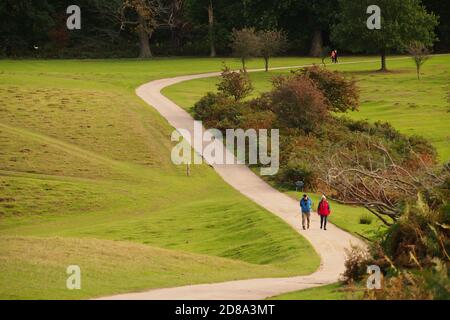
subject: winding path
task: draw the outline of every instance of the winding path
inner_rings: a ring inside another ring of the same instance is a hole
[[[285,221],[310,242],[321,258],[321,263],[319,269],[311,275],[282,278],[269,278],[241,280],[209,284],[191,285],[179,287],[157,289],[141,292],[116,295],[102,298],[100,299],[117,300],[129,299],[138,300],[175,300],[179,299],[188,300],[221,299],[245,300],[262,299],[288,292],[305,289],[337,282],[344,269],[345,250],[352,245],[365,246],[361,240],[329,223],[328,231],[323,231],[318,228],[319,223],[317,214],[312,214],[311,229],[304,231],[301,227],[298,202],[271,187],[244,165],[236,164],[234,165],[213,165],[216,172],[229,184],[244,195]],[[194,126],[194,119],[183,109],[160,93],[163,88],[188,80],[218,76],[221,73],[204,73],[152,81],[139,87],[136,91],[137,95],[154,108],[175,128],[188,130],[193,138]],[[270,69],[290,69],[302,66],[290,66]],[[343,63],[347,64],[373,62],[375,60]],[[249,72],[262,71],[262,69],[254,69]],[[205,161],[210,162],[206,156]],[[197,150],[198,146],[192,146]]]

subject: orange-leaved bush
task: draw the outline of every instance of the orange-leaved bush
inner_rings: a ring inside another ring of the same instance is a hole
[[[269,94],[271,103],[270,108],[278,117],[280,124],[285,127],[302,129],[305,133],[315,132],[329,117],[329,113],[326,100],[323,94],[310,79],[303,77],[280,77],[274,80],[274,88]]]
[[[330,71],[324,68],[317,66],[313,66],[300,69],[293,72],[294,76],[299,78],[306,77],[312,80],[317,87],[321,90],[325,97],[329,110],[335,112],[345,112],[349,110],[354,111],[358,109],[359,105],[359,91],[354,80],[350,79],[346,79],[342,73],[335,71]]]
[[[253,88],[251,81],[249,78],[247,73],[242,71],[238,72],[232,71],[225,65],[221,74],[221,81],[217,84],[218,91],[227,96],[231,96],[237,101],[242,99],[248,96],[252,92]]]

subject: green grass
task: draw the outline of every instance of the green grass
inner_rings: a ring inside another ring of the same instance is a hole
[[[191,167],[191,177],[185,177],[185,168],[172,165],[170,161],[170,127],[162,117],[134,94],[136,86],[154,79],[220,70],[223,59],[195,58],[135,60],[13,60],[0,60],[0,262],[2,273],[0,277],[0,298],[84,298],[151,288],[259,277],[285,276],[310,273],[319,266],[319,258],[308,243],[286,224],[232,189],[207,165]],[[390,61],[388,66],[396,72],[389,75],[367,72],[378,67],[378,63],[360,65],[338,66],[358,78],[363,89],[361,111],[351,117],[388,117],[402,132],[417,133],[426,130],[443,158],[448,152],[448,114],[443,95],[448,88],[448,57],[435,57],[425,64],[423,81],[415,82],[411,61]],[[187,109],[206,92],[215,88],[215,78],[183,83],[166,89],[165,93]],[[368,234],[377,224],[363,225],[358,224],[361,209],[341,207],[334,203],[332,221],[342,228],[358,233]],[[65,290],[66,268],[70,263],[82,266],[82,291]],[[271,77],[281,72],[251,74],[258,92],[269,90]],[[300,58],[281,58],[272,60],[272,66],[286,66],[318,63],[318,59]],[[385,106],[397,103],[398,116],[390,115]],[[225,59],[230,68],[238,68],[241,64],[235,59]],[[248,68],[263,67],[262,60],[251,60]],[[368,60],[363,57],[351,60]]]
[[[355,77],[361,90],[361,107],[359,111],[347,114],[352,118],[373,121],[388,121],[401,132],[410,135],[420,135],[428,139],[437,149],[441,162],[450,160],[450,106],[447,100],[450,89],[450,55],[433,56],[423,67],[420,81],[416,80],[415,65],[411,59],[397,60],[388,59],[389,73],[375,72],[379,67],[379,62],[377,58],[362,57],[360,58],[342,57],[341,62],[364,61],[374,60],[374,62],[356,64],[328,65],[329,69],[344,71],[348,76]],[[215,91],[217,79],[199,79],[174,85],[165,89],[163,93],[184,108],[189,109],[208,91]],[[255,72],[250,74],[255,90],[253,96],[261,92],[267,91],[271,89],[270,79],[279,74],[285,74],[290,71]]]
[[[169,159],[172,145],[170,138],[171,128],[161,116],[137,97],[134,91],[137,86],[152,79],[220,70],[222,59],[187,59],[117,60],[0,61],[0,261],[2,273],[0,277],[0,297],[8,299],[84,298],[151,288],[259,277],[273,277],[312,273],[319,265],[319,258],[308,242],[282,221],[240,194],[228,185],[207,165],[191,167],[191,177],[186,177],[185,168],[173,165]],[[66,268],[70,263],[82,266],[82,291],[65,290]],[[300,64],[304,59],[274,59],[274,65]],[[227,63],[234,68],[240,65],[236,59],[229,59]],[[254,60],[249,65],[255,67],[262,62]]]
[[[345,290],[344,285],[340,283],[337,283],[329,285],[293,292],[269,298],[269,300],[349,300],[357,300],[362,298],[362,291],[350,292]]]
[[[328,68],[343,71],[349,76],[356,79],[361,90],[361,110],[348,114],[351,118],[372,121],[388,121],[401,132],[410,135],[421,135],[428,139],[436,148],[441,161],[448,161],[450,157],[450,106],[446,100],[450,89],[449,81],[450,75],[450,55],[444,56],[435,56],[422,68],[422,79],[417,81],[415,75],[415,68],[413,63],[410,59],[400,60],[390,60],[388,65],[392,72],[386,73],[374,72],[378,67],[379,62],[357,64],[328,66]],[[352,233],[366,237],[372,238],[385,228],[379,220],[374,218],[371,224],[362,224],[360,220],[368,212],[362,208],[345,206],[332,202],[333,213],[330,217],[330,221],[339,227]],[[208,91],[216,91],[217,78],[189,81],[166,88],[163,93],[178,104],[188,110]],[[302,291],[280,296],[281,299],[344,299],[346,294],[338,290],[340,284]],[[270,90],[272,77],[281,74],[286,74],[290,71],[273,71],[268,73],[262,72],[249,74],[255,87],[254,97],[263,92]],[[288,194],[298,199],[301,193],[288,192]],[[352,61],[354,58],[342,58],[342,62]],[[318,199],[317,195],[311,195],[317,204]],[[372,60],[365,58],[359,58],[363,60]]]
[[[188,283],[203,283],[229,280],[231,276],[241,279],[265,276],[278,273],[279,269],[270,264],[257,266],[235,259],[221,258],[184,251],[169,250],[156,247],[128,242],[105,240],[52,237],[41,238],[36,237],[0,237],[0,269],[0,296],[4,299],[43,299],[47,298],[60,299],[78,299],[103,296],[116,292],[139,291],[144,289],[184,285]],[[66,290],[67,267],[74,264],[79,265],[81,270],[81,290]]]

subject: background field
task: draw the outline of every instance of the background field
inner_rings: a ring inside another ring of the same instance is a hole
[[[448,161],[450,157],[450,105],[447,100],[450,90],[450,55],[439,55],[431,58],[423,67],[420,81],[416,79],[415,66],[411,58],[399,57],[391,58],[388,62],[389,73],[373,72],[379,68],[379,61],[374,57],[361,57],[357,58],[341,57],[340,62],[360,62],[355,64],[348,64],[328,65],[327,67],[333,70],[344,71],[348,76],[355,77],[361,90],[361,107],[359,111],[349,113],[348,116],[354,119],[366,119],[373,122],[378,120],[389,122],[401,132],[410,135],[420,135],[430,140],[437,149],[442,162]],[[216,80],[208,79],[202,79],[181,83],[164,89],[164,94],[188,110],[208,91],[216,91],[217,77]],[[255,89],[254,96],[271,88],[270,79],[279,74],[288,74],[290,70],[250,73]]]

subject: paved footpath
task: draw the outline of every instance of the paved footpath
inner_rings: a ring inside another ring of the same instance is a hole
[[[246,300],[262,299],[284,293],[333,283],[338,281],[344,270],[345,250],[352,245],[365,246],[361,240],[329,223],[326,232],[319,229],[319,217],[315,214],[311,215],[311,229],[304,231],[301,227],[298,202],[271,187],[244,165],[234,164],[236,165],[212,165],[217,173],[229,184],[244,195],[285,221],[310,242],[321,258],[321,263],[319,269],[311,275],[282,278],[267,278],[231,281],[219,283],[192,285],[170,288],[154,289],[147,291],[109,296],[100,299],[117,300],[129,299],[138,300],[195,300],[199,299]],[[150,82],[139,87],[136,91],[137,95],[154,108],[176,129],[187,129],[193,138],[194,126],[194,119],[184,110],[166,97],[160,93],[163,88],[188,80],[218,76],[221,73],[205,73],[158,80]],[[365,61],[342,63],[347,64],[372,62],[374,61]],[[290,69],[294,67],[271,68],[273,69]],[[262,71],[262,69],[255,69],[248,72]],[[192,146],[197,150],[197,146]]]

